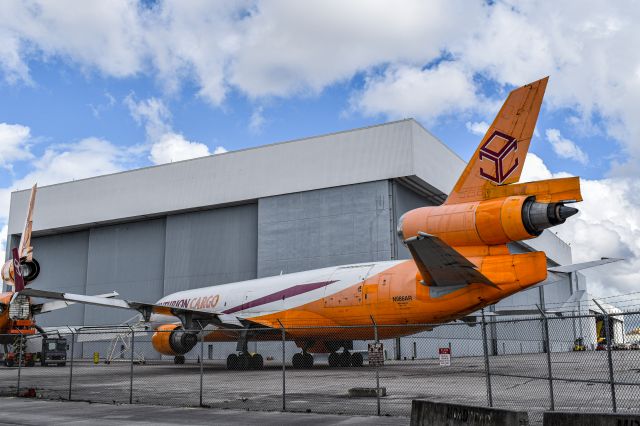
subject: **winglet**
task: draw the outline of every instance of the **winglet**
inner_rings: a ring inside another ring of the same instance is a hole
[[[547,77],[516,89],[511,92],[478,147],[444,204],[454,204],[475,201],[480,201],[488,198],[489,190],[496,186],[514,183],[519,181],[526,156],[535,127],[548,80]]]

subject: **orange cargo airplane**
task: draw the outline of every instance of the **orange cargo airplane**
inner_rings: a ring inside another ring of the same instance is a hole
[[[287,339],[295,341],[302,350],[293,357],[293,367],[309,367],[313,365],[312,353],[328,352],[330,366],[362,366],[362,356],[358,353],[349,354],[353,340],[373,339],[372,320],[380,326],[393,324],[401,327],[380,327],[380,338],[391,338],[415,333],[430,328],[421,324],[443,323],[460,318],[547,279],[547,260],[544,252],[510,254],[507,243],[536,237],[545,229],[560,224],[579,211],[565,204],[582,201],[578,176],[518,184],[547,83],[545,78],[512,91],[444,204],[440,206],[419,208],[408,212],[401,218],[398,232],[411,252],[413,259],[340,266],[183,291],[165,296],[155,304],[31,289],[24,290],[21,294],[96,305],[138,310],[146,321],[154,327],[153,346],[161,354],[174,356],[176,364],[184,362],[184,357],[199,341],[238,341],[238,349],[227,358],[228,369],[262,368],[262,356],[247,352],[248,339],[281,339],[281,328],[285,326]],[[314,326],[360,326],[367,328],[319,329]]]
[[[43,331],[36,325],[34,316],[67,307],[74,303],[60,300],[34,304],[28,296],[20,293],[24,288],[32,283],[40,275],[40,266],[38,262],[33,256],[33,249],[31,242],[33,215],[37,190],[37,185],[34,185],[31,190],[23,233],[18,247],[11,250],[11,259],[4,263],[0,269],[0,279],[13,289],[0,294],[0,342],[5,348],[5,354],[8,350],[7,345],[14,344],[14,350],[17,349],[17,337],[34,334],[38,330]],[[102,297],[114,297],[118,294],[114,292],[100,296]]]
[[[0,293],[0,344],[7,344],[13,342],[13,337],[22,334],[35,334],[35,324],[32,319],[30,301],[28,296],[18,294],[29,283],[33,281],[38,277],[40,270],[39,264],[33,257],[33,249],[31,245],[32,218],[37,188],[35,184],[32,188],[28,206],[27,215],[24,228],[18,248],[13,248],[11,258],[0,268],[0,276],[2,280],[13,287],[13,291]]]

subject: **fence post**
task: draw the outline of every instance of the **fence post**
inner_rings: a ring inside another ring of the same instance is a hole
[[[483,350],[484,354],[485,374],[486,380],[487,398],[489,407],[493,407],[492,387],[491,382],[490,368],[488,352],[486,326],[485,313],[484,308],[481,310],[482,316],[482,328]]]
[[[613,412],[617,412],[617,406],[614,376],[612,356],[611,347],[611,338],[609,324],[609,315],[607,311],[598,303],[596,299],[593,299],[594,303],[598,306],[603,313],[604,317],[605,336],[606,340],[607,348],[608,363],[609,373],[609,378],[611,390],[612,406]]]
[[[71,344],[71,357],[69,371],[69,385],[68,396],[68,400],[71,401],[72,393],[73,368],[74,360],[74,346],[75,336],[72,330],[71,335],[72,339]]]
[[[549,333],[548,318],[545,312],[537,304],[537,307],[540,312],[542,316],[543,326],[543,335],[545,340],[545,344],[547,356],[548,376],[549,387],[550,403],[550,410],[555,411],[554,391],[552,371],[551,356],[551,351]]]
[[[17,383],[16,396],[19,396],[20,387],[21,383],[21,370],[23,355],[22,344],[23,346],[23,337],[22,333],[19,329],[18,331],[20,335],[18,338],[18,374]],[[14,349],[15,351],[15,346]]]
[[[200,407],[203,407],[203,376],[204,370],[203,372],[204,356],[204,332],[202,335],[200,349],[200,397],[199,399]]]
[[[380,394],[380,386],[379,367],[379,363],[377,362],[375,363],[376,381],[376,389],[377,415],[379,416],[381,415]],[[374,332],[374,337],[376,345],[379,344],[378,327],[372,314],[371,316],[371,320],[373,324]]]
[[[129,403],[132,404],[133,402],[133,388],[134,366],[134,355],[135,333],[133,329],[129,325],[129,327],[131,331],[131,348],[130,371],[130,382]]]
[[[281,327],[282,333],[282,412],[286,411],[286,374],[285,359],[286,355],[285,351],[286,335],[285,328],[281,321],[278,318],[278,321]]]

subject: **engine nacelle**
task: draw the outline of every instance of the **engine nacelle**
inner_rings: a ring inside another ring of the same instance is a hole
[[[38,276],[40,272],[40,266],[35,258],[29,261],[24,258],[20,262],[22,274],[24,279],[25,283],[33,282]],[[10,259],[9,261],[5,262],[0,271],[1,276],[3,281],[7,282],[14,283],[14,268],[13,263]]]
[[[180,325],[172,324],[166,324],[158,327],[152,338],[152,343],[155,350],[164,355],[176,356],[177,355],[183,355],[189,352],[197,343],[198,339],[196,334],[184,331]]]
[[[417,235],[420,231],[437,236],[451,246],[495,245],[533,238],[541,234],[544,229],[563,223],[569,217],[578,212],[575,208],[568,207],[561,203],[538,203],[533,196],[513,196],[483,201],[419,208],[405,213],[399,220],[398,233],[404,240]]]

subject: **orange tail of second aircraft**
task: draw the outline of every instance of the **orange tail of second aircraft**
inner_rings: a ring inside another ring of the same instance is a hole
[[[452,204],[485,200],[491,198],[492,189],[497,186],[519,182],[526,156],[534,130],[549,77],[544,78],[521,87],[511,92],[478,147],[445,203]]]

